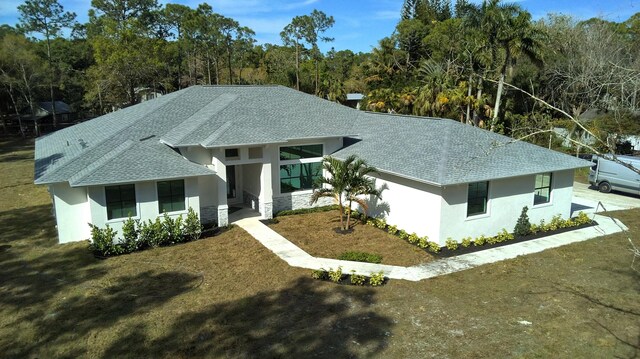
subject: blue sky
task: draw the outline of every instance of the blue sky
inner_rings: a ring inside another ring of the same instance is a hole
[[[208,2],[216,12],[235,19],[242,25],[250,27],[255,31],[258,43],[281,43],[279,33],[294,16],[308,14],[315,8],[335,17],[335,25],[327,32],[327,36],[334,37],[336,41],[320,45],[322,50],[326,51],[333,47],[337,50],[349,49],[356,52],[367,52],[377,45],[378,40],[391,34],[398,21],[402,0],[295,0],[291,1],[279,0],[209,0]],[[568,14],[580,19],[599,17],[614,21],[623,21],[633,14],[640,11],[640,0],[581,0],[521,0],[516,2],[531,13],[536,20],[550,13],[559,13]],[[0,0],[0,24],[4,23],[14,25],[19,21],[17,8],[24,0]],[[81,22],[87,22],[87,12],[90,6],[90,0],[59,0],[66,10],[75,12]],[[159,0],[163,4],[169,2],[180,3],[194,8],[205,0]]]

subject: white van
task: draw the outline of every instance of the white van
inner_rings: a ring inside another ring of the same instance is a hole
[[[607,193],[613,190],[634,194],[640,194],[640,175],[627,167],[608,158],[607,155],[600,157],[595,155],[591,158],[593,163],[589,175],[589,183],[598,187],[600,192]],[[635,168],[640,169],[640,157],[626,156],[621,155],[616,158],[622,162],[630,164]]]

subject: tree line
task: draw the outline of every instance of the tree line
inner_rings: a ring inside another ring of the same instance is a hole
[[[281,32],[282,43],[257,45],[254,31],[235,20],[217,13],[206,2],[194,8],[177,4],[160,5],[156,0],[92,0],[88,23],[77,23],[75,14],[66,12],[56,0],[27,0],[19,6],[20,20],[16,27],[0,26],[0,110],[3,118],[33,110],[36,101],[63,100],[82,112],[82,118],[95,116],[140,102],[141,92],[167,93],[198,84],[281,84],[337,102],[345,102],[347,93],[358,92],[366,95],[363,106],[365,110],[449,118],[541,144],[559,146],[546,132],[554,127],[564,127],[575,137],[586,131],[596,135],[640,133],[638,86],[640,79],[640,12],[621,23],[596,18],[581,22],[565,15],[551,15],[536,21],[520,5],[491,0],[476,4],[463,0],[405,0],[396,29],[368,53],[354,53],[348,50],[320,52],[318,42],[331,42],[330,31],[335,22],[332,16],[316,10],[307,15],[295,16]]]

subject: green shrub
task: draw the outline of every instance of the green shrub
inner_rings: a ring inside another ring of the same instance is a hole
[[[486,243],[487,239],[484,235],[480,235],[482,236],[476,238],[473,242],[474,242],[474,246],[482,246]]]
[[[487,237],[486,242],[491,245],[498,243],[498,237],[496,236],[490,236],[492,237]]]
[[[427,244],[429,252],[436,253],[440,252],[441,248],[439,244],[435,242],[430,241]]]
[[[540,226],[536,224],[532,224],[530,229],[532,234],[535,234],[541,231],[541,230]]]
[[[339,255],[337,259],[342,260],[373,263],[381,263],[382,259],[381,255],[355,251],[347,251]]]
[[[323,280],[327,278],[327,271],[322,268],[321,268],[317,270],[313,270],[311,274],[311,277],[315,279]]]
[[[377,228],[382,229],[386,229],[387,225],[386,221],[383,219],[378,219],[376,225]]]
[[[580,211],[577,217],[573,218],[573,224],[576,226],[587,224],[591,223],[592,222],[588,215],[585,213],[581,211]]]
[[[331,268],[329,268],[328,275],[329,279],[334,282],[337,283],[339,283],[342,279],[342,268],[340,265],[335,271]]]
[[[528,207],[526,206],[522,208],[521,216],[518,219],[513,231],[515,236],[522,237],[531,234],[531,224],[527,215]]]
[[[139,242],[141,247],[149,247],[151,248],[159,246],[162,242],[164,237],[164,228],[162,223],[158,217],[155,221],[151,221],[150,219],[146,222],[142,222],[139,231]]]
[[[393,225],[389,226],[388,226],[387,230],[389,234],[395,235],[398,231],[398,230],[397,226]]]
[[[121,248],[114,243],[114,239],[115,239],[118,232],[114,230],[107,224],[105,229],[101,229],[93,224],[88,224],[91,228],[91,235],[92,241],[90,245],[90,249],[97,255],[106,257],[111,256],[117,255],[121,253]]]
[[[445,243],[447,248],[450,250],[456,250],[458,247],[458,242],[449,237],[446,241]]]
[[[374,226],[374,228],[377,224],[377,220],[375,218],[372,218],[368,219],[366,223],[368,224],[366,225]]]
[[[331,205],[327,206],[322,206],[318,207],[304,208],[293,210],[285,210],[277,212],[274,216],[275,217],[302,214],[321,212],[325,212],[339,209],[339,205]],[[347,210],[345,207],[345,211]]]
[[[370,274],[369,283],[372,286],[379,286],[383,284],[384,282],[384,275],[383,271],[381,271],[377,273],[372,273]]]
[[[163,228],[162,243],[163,245],[178,243],[184,241],[183,230],[183,220],[181,215],[175,219],[171,218],[166,212],[163,215],[163,220],[162,224]]]
[[[364,285],[366,278],[364,275],[359,275],[355,273],[355,269],[350,272],[352,273],[350,277],[351,284],[357,285],[361,286]]]
[[[189,207],[187,216],[183,226],[183,235],[189,240],[195,240],[199,239],[202,232],[202,225],[198,216],[196,212],[190,207]]]
[[[462,240],[461,245],[464,247],[469,247],[473,242],[471,237],[467,237]]]
[[[422,237],[419,237],[418,240],[417,245],[418,247],[423,249],[428,247],[429,245],[428,237],[426,236]]]
[[[419,238],[415,232],[414,232],[410,234],[407,240],[412,244],[416,244],[418,242]]]
[[[400,230],[398,235],[399,235],[400,238],[404,240],[408,240],[409,236],[409,234],[404,230]]]
[[[508,233],[506,229],[503,228],[495,237],[496,241],[498,243],[514,239],[514,235],[510,233]]]
[[[123,253],[130,253],[138,249],[138,236],[139,232],[137,228],[139,227],[139,221],[133,220],[130,215],[125,221],[122,228],[123,235],[123,239],[119,246],[122,248]]]

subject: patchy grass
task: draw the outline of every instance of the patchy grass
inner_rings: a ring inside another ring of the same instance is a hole
[[[289,267],[237,227],[216,237],[176,246],[160,248],[104,260],[94,259],[84,243],[57,245],[48,194],[44,188],[31,185],[33,174],[31,145],[0,140],[0,352],[2,357],[19,358],[87,357],[92,358],[133,357],[188,358],[318,357],[323,358],[368,357],[379,358],[470,357],[568,358],[581,357],[632,357],[640,355],[640,274],[630,269],[631,259],[626,235],[618,234],[420,282],[394,280],[379,288],[342,286],[310,279],[310,271]],[[640,238],[640,210],[614,213],[631,228],[632,239]]]
[[[365,252],[382,255],[382,264],[409,266],[420,264],[430,261],[433,257],[426,252],[404,241],[377,228],[362,224],[355,220],[352,229],[346,232],[340,231],[339,215],[337,211],[329,211],[278,217],[278,223],[270,224],[271,228],[313,256],[329,258],[338,258],[343,252],[350,251]]]

